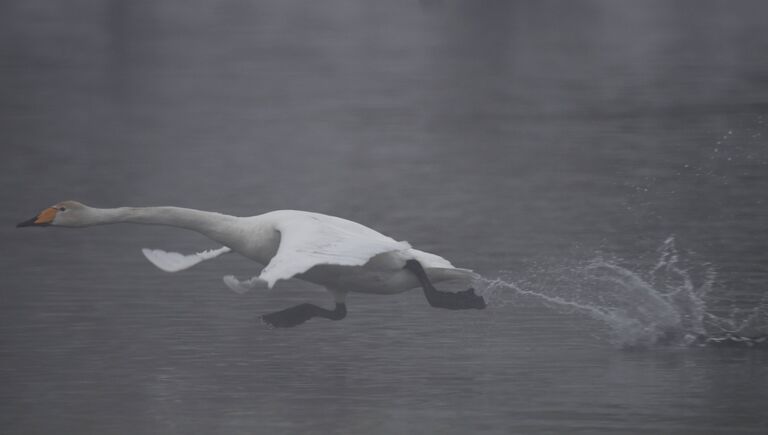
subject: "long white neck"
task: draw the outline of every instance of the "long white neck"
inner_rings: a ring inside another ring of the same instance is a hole
[[[198,232],[216,240],[226,239],[238,217],[212,212],[184,208],[163,206],[164,207],[124,207],[108,209],[89,208],[87,218],[82,224],[86,226],[119,223],[130,223],[152,225],[162,225],[182,228]]]

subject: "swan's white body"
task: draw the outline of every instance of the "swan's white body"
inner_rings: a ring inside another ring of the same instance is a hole
[[[450,262],[439,256],[414,249],[407,242],[397,241],[363,225],[341,218],[315,213],[291,210],[282,210],[251,217],[237,217],[211,212],[173,207],[162,207],[99,209],[68,201],[53,207],[50,213],[43,212],[37,218],[36,224],[68,226],[87,226],[125,222],[132,223],[175,226],[199,232],[224,246],[218,249],[187,255],[154,249],[143,249],[144,255],[154,264],[165,271],[176,272],[229,252],[235,252],[265,266],[258,276],[246,281],[240,281],[232,276],[223,277],[227,286],[240,293],[262,284],[271,288],[278,281],[295,277],[323,286],[332,292],[338,302],[343,301],[347,292],[392,294],[406,291],[421,286],[416,276],[403,268],[408,260],[416,260],[423,266],[430,280],[437,282],[453,279],[470,279],[475,276],[470,270],[455,268]]]
[[[233,290],[240,293],[262,284],[272,288],[277,281],[296,277],[325,287],[336,292],[354,292],[384,294],[392,294],[406,291],[420,285],[415,276],[402,268],[407,260],[414,259],[420,262],[434,282],[471,276],[471,272],[465,269],[458,269],[442,257],[414,249],[406,242],[399,242],[376,231],[355,222],[323,214],[291,210],[280,210],[253,217],[229,219],[224,229],[218,231],[214,239],[226,246],[222,248],[186,256],[176,253],[144,249],[144,254],[154,264],[164,270],[173,272],[184,269],[232,250],[265,266],[260,275],[247,281],[239,281],[230,275],[224,277],[224,282]]]

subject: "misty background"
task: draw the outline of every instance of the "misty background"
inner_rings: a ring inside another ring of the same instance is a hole
[[[387,433],[706,432],[765,433],[768,374],[766,352],[657,349],[639,353],[620,352],[592,319],[535,306],[497,303],[481,314],[430,309],[418,292],[389,297],[350,295],[349,317],[342,322],[315,321],[288,331],[265,331],[255,323],[256,316],[303,302],[330,304],[327,294],[297,280],[239,297],[221,284],[221,275],[256,276],[258,265],[229,256],[172,276],[156,269],[139,252],[144,247],[190,252],[215,247],[201,235],[168,228],[113,226],[73,230],[17,230],[14,225],[56,202],[71,198],[96,207],[175,205],[246,216],[277,209],[313,210],[354,220],[493,279],[501,274],[546,289],[554,268],[568,268],[599,255],[638,273],[656,264],[661,244],[672,235],[696,286],[705,280],[699,269],[716,270],[710,307],[719,312],[758,306],[768,285],[768,47],[767,4],[757,1],[391,1],[86,1],[0,1],[0,203],[0,296],[0,433]]]

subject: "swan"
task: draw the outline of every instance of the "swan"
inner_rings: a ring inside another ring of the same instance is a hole
[[[432,307],[448,309],[484,309],[487,303],[472,288],[459,292],[438,291],[432,283],[456,279],[471,279],[477,276],[471,270],[458,268],[440,256],[412,248],[409,243],[395,240],[361,224],[341,218],[307,211],[280,210],[249,217],[237,217],[219,213],[171,206],[145,207],[95,208],[76,201],[65,201],[46,208],[29,220],[19,223],[16,227],[83,227],[120,223],[172,226],[198,232],[220,244],[220,248],[187,255],[155,249],[142,249],[144,256],[158,268],[168,272],[177,272],[228,253],[237,253],[264,266],[259,275],[242,281],[231,275],[222,277],[225,285],[239,294],[260,286],[271,288],[279,281],[295,277],[322,286],[332,294],[335,304],[333,311],[307,303],[259,316],[269,327],[294,327],[316,317],[339,321],[347,316],[346,297],[349,292],[376,294],[395,294],[421,287],[428,302]]]

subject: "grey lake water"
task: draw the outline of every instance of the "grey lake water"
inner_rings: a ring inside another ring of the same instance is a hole
[[[372,1],[31,0],[0,2],[0,398],[0,434],[546,434],[551,433],[768,434],[768,353],[767,348],[704,346],[695,337],[760,336],[768,330],[768,8],[760,1]],[[241,296],[226,289],[221,275],[253,276],[261,266],[228,255],[173,275],[156,269],[140,255],[143,247],[189,252],[217,247],[202,236],[177,229],[123,225],[75,229],[17,229],[14,224],[65,198],[97,206],[177,205],[246,216],[284,208],[316,211],[352,219],[482,274],[474,284],[489,300],[488,310],[455,312],[430,308],[419,290],[395,296],[350,295],[345,321],[315,319],[297,328],[269,330],[258,323],[257,316],[306,301],[330,307],[332,299],[320,288],[294,280]]]

